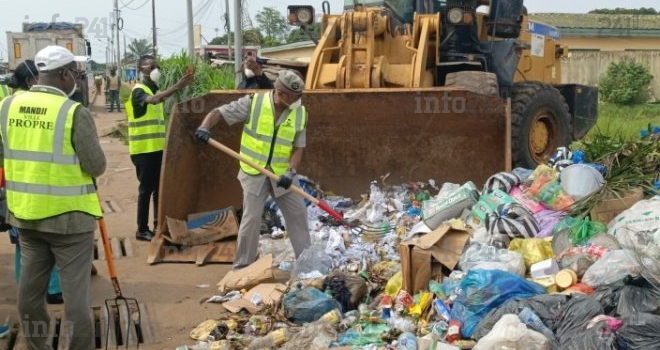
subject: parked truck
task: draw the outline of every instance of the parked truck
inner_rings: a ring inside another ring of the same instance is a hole
[[[37,23],[23,23],[22,32],[7,32],[8,53],[9,55],[8,62],[9,70],[14,71],[18,65],[26,59],[33,59],[38,51],[49,45],[58,45],[66,48],[75,55],[80,56],[91,56],[91,47],[89,41],[85,39],[83,31],[83,25],[65,22],[55,22],[49,23],[39,22]],[[79,63],[78,69],[84,72],[81,76],[81,81],[78,82],[78,89],[72,98],[86,106],[89,106],[89,88],[90,84],[86,72],[92,71],[89,63]]]

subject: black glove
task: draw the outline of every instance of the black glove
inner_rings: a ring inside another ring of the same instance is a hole
[[[288,170],[285,174],[281,175],[277,182],[277,186],[285,189],[289,189],[292,184],[294,178],[296,174],[293,170]]]
[[[208,143],[208,142],[210,138],[210,132],[207,128],[200,126],[195,133],[195,136],[197,140],[203,143]]]

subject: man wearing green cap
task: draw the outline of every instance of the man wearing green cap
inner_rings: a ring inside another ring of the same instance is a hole
[[[247,95],[238,100],[215,109],[207,115],[195,134],[199,141],[206,143],[210,137],[210,131],[222,117],[229,126],[239,122],[244,123],[240,152],[242,156],[271,171],[280,177],[276,183],[241,161],[238,177],[243,189],[243,215],[239,230],[237,253],[234,264],[234,269],[244,267],[256,261],[262,214],[267,197],[271,195],[284,215],[285,223],[296,257],[310,245],[307,211],[303,198],[288,190],[292,184],[299,185],[296,175],[296,169],[302,158],[303,150],[306,145],[306,127],[308,118],[306,109],[300,104],[305,82],[296,72],[289,70],[281,70],[275,83],[275,89],[267,92]]]

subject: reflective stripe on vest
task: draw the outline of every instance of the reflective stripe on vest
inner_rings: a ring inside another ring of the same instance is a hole
[[[98,217],[102,215],[92,178],[82,170],[71,141],[74,111],[80,104],[63,96],[39,92],[26,92],[6,98],[0,107],[0,128],[4,150],[4,168],[6,176],[7,199],[8,209],[20,220],[39,220],[74,211],[83,212]]]
[[[275,174],[280,175],[284,174],[289,166],[289,162],[296,134],[304,129],[306,124],[306,111],[302,106],[290,112],[285,121],[276,128],[274,113],[272,106],[271,94],[258,93],[253,95],[250,120],[245,124],[241,141],[240,154],[263,167],[269,166]],[[260,174],[257,170],[241,161],[241,168],[246,174],[255,175]]]
[[[4,99],[6,97],[11,95],[8,86],[4,85],[5,84],[0,84],[0,100]]]
[[[133,88],[131,95],[125,105],[126,111],[128,116],[129,146],[129,153],[134,154],[149,153],[163,150],[166,136],[166,129],[163,111],[164,103],[154,104],[147,104],[147,109],[145,115],[136,119],[134,116],[134,108],[132,104],[132,95],[134,90],[140,88],[149,96],[153,96],[152,90],[147,86],[143,84],[136,84]]]

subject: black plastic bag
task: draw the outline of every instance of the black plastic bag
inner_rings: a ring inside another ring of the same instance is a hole
[[[645,313],[660,315],[660,292],[643,277],[635,277],[627,276],[623,281],[600,287],[596,291],[592,296],[599,301],[603,307],[606,314],[612,316],[620,316],[622,317]]]
[[[603,309],[600,303],[595,299],[591,297],[580,295],[573,295],[569,301],[567,302],[557,323],[557,327],[555,333],[556,337],[559,341],[563,349],[573,337],[579,337],[581,332],[583,332],[590,321],[595,317],[603,314]]]
[[[542,321],[551,331],[555,332],[557,325],[556,323],[563,311],[570,297],[562,294],[554,294],[550,295],[540,295],[525,299],[516,298],[511,300],[502,306],[492,310],[488,313],[478,325],[472,336],[475,339],[480,339],[486,335],[500,319],[504,314],[518,314],[526,307],[530,308]]]
[[[623,318],[624,325],[617,332],[618,336],[619,348],[627,350],[643,350],[660,349],[660,316],[646,313],[639,313],[641,314],[628,316]]]
[[[618,347],[618,338],[616,332],[609,327],[606,322],[600,322],[590,329],[586,329],[570,339],[564,340],[564,344],[561,350],[626,350],[628,349]]]

